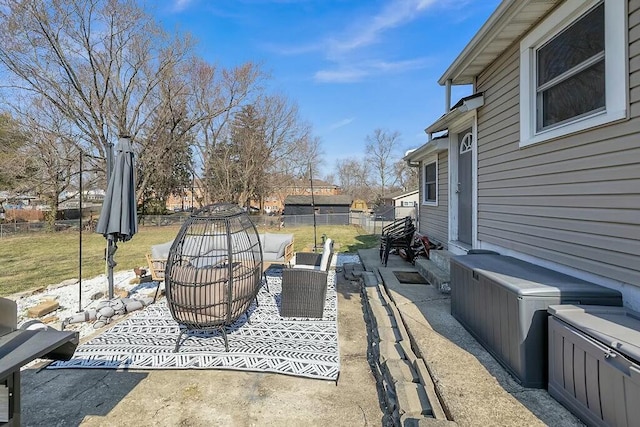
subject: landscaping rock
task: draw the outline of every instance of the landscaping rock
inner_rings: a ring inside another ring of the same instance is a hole
[[[76,284],[78,283],[78,279],[67,279],[57,284],[52,284],[46,287],[49,290],[55,289],[67,286]]]
[[[55,316],[48,316],[42,319],[42,321],[43,323],[48,324],[54,323],[59,321],[60,320],[59,317]]]
[[[129,296],[129,291],[120,288],[116,288],[114,291],[114,297],[117,298],[128,298]]]
[[[90,299],[94,301],[102,299],[104,296],[104,292],[100,291],[97,292],[91,295]]]
[[[28,309],[27,312],[27,317],[34,318],[41,317],[58,309],[59,305],[58,301],[52,300],[45,300],[35,306]]]

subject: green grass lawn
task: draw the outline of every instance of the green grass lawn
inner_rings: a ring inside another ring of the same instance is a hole
[[[77,279],[79,272],[79,236],[77,232],[24,234],[0,239],[0,297],[23,291],[41,288],[70,279]],[[145,254],[149,252],[151,245],[161,243],[174,239],[180,226],[168,226],[166,227],[141,227],[136,235],[129,242],[119,243],[115,258],[117,265],[115,271],[129,270],[135,267],[146,267]],[[318,245],[322,242],[321,236],[325,234],[334,240],[336,252],[354,253],[359,249],[371,248],[378,245],[380,239],[375,235],[368,235],[362,228],[354,226],[318,226],[316,234]],[[101,234],[84,232],[82,236],[82,278],[89,279],[106,272],[104,256],[106,239]],[[311,250],[314,242],[313,226],[304,227],[288,227],[281,230],[258,230],[272,232],[293,233],[295,237],[294,250],[298,252]]]

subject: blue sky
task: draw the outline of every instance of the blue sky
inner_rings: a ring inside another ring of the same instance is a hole
[[[312,125],[314,134],[321,139],[325,163],[322,168],[324,174],[330,173],[338,159],[353,158],[362,159],[365,154],[365,138],[377,128],[401,132],[399,159],[405,150],[421,146],[427,139],[423,129],[444,113],[445,90],[436,83],[439,78],[498,5],[500,0],[167,0],[157,3],[154,15],[167,30],[189,31],[198,41],[198,52],[204,59],[230,67],[248,61],[259,62],[270,75],[269,89],[286,95],[299,105],[301,117]],[[470,94],[470,88],[454,89],[453,98]]]

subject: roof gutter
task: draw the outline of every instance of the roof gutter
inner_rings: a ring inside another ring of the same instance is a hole
[[[432,153],[444,151],[448,150],[448,138],[436,138],[429,141],[419,148],[417,149],[408,151],[403,159],[409,167],[419,167],[421,159]]]
[[[437,121],[425,129],[425,132],[430,135],[442,131],[447,130],[452,122],[453,122],[468,112],[476,109],[484,105],[484,96],[480,93],[478,96],[474,96],[464,100],[458,106],[439,118]]]
[[[456,81],[456,78],[460,71],[465,69],[468,63],[472,61],[481,52],[483,47],[490,43],[494,36],[499,33],[500,28],[504,27],[522,8],[526,6],[527,1],[519,0],[503,0],[497,8],[449,67],[438,81],[439,85],[445,85],[449,79],[454,84],[470,84],[474,82],[470,81]]]

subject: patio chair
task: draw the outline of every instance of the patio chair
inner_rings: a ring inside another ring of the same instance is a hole
[[[415,230],[415,225],[410,217],[406,217],[405,219],[394,222],[393,226],[386,230],[383,230],[383,234],[381,238],[380,253],[382,264],[386,266],[391,249],[395,249],[404,250],[406,258],[409,262],[413,262],[414,258],[414,251],[412,247]]]
[[[380,254],[380,259],[383,260],[384,253],[385,249],[384,243],[387,236],[394,234],[396,234],[405,228],[408,224],[412,223],[412,219],[409,215],[401,219],[397,219],[390,223],[384,226],[381,231],[381,240],[379,252]]]
[[[280,313],[282,317],[293,317],[322,318],[326,297],[328,273],[333,255],[333,243],[332,239],[327,239],[324,244],[322,254],[314,253],[295,253],[296,264],[292,267],[283,269]]]
[[[156,282],[157,286],[153,301],[155,303],[159,292],[161,283],[165,281],[165,275],[166,265],[169,253],[173,240],[160,244],[151,246],[151,253],[147,253],[146,256],[149,270],[151,274],[152,281]]]

